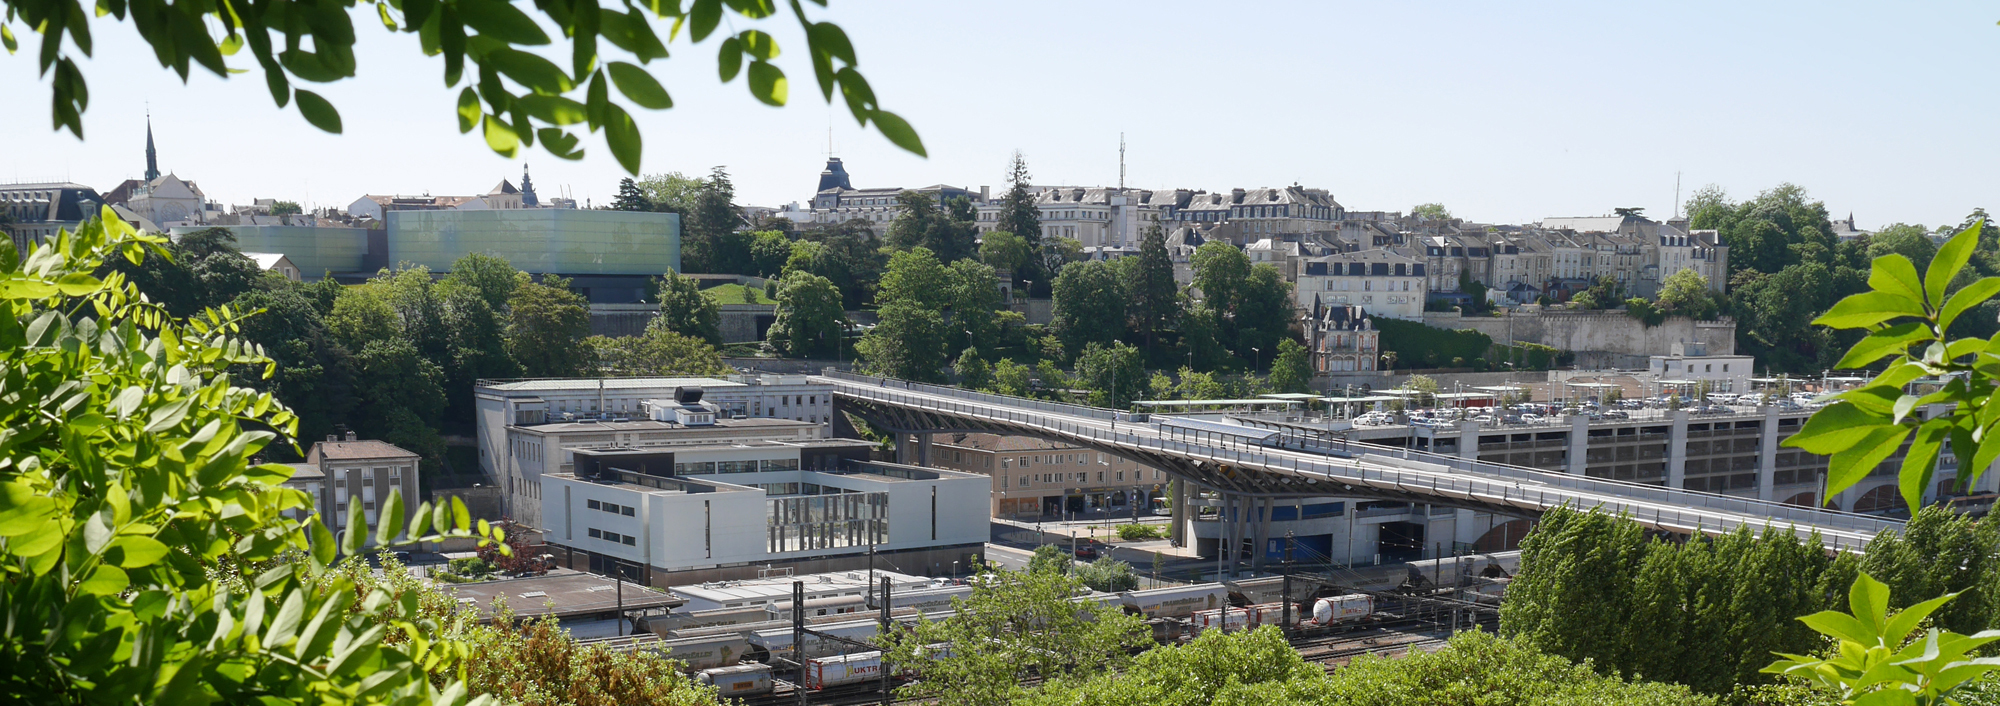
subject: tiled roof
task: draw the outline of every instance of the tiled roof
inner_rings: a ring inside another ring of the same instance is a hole
[[[403,458],[416,458],[417,454],[386,442],[374,440],[358,440],[356,441],[328,441],[316,442],[307,460],[308,463],[316,463],[321,460],[353,460]]]

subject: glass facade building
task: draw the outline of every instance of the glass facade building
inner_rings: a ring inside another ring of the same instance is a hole
[[[236,247],[243,252],[283,254],[299,268],[301,277],[308,280],[317,279],[328,273],[343,274],[365,271],[364,261],[368,254],[368,231],[359,228],[263,225],[222,226],[236,236]],[[185,233],[206,229],[206,226],[172,228],[170,234],[177,239]]]
[[[470,253],[486,253],[505,259],[516,268],[534,274],[656,276],[680,269],[681,222],[679,214],[575,209],[506,209],[498,210],[389,211],[386,262],[392,266],[404,262],[428,266],[434,271],[447,271],[456,259]]]

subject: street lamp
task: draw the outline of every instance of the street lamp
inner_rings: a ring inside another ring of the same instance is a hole
[[[1261,368],[1261,349],[1253,346],[1252,349],[1256,355],[1253,359],[1253,374],[1256,369]]]

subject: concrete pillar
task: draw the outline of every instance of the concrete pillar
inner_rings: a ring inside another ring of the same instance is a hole
[[[1168,492],[1171,512],[1170,545],[1176,547],[1183,547],[1187,546],[1186,526],[1189,520],[1187,512],[1187,491],[1186,482],[1177,478],[1169,480]]]
[[[1252,571],[1261,570],[1266,552],[1266,547],[1270,533],[1270,522],[1273,499],[1268,498],[1262,498],[1255,515],[1254,548],[1252,552]]]
[[[1586,470],[1586,456],[1588,445],[1588,417],[1583,415],[1574,415],[1569,417],[1570,429],[1567,449],[1566,472],[1575,475],[1584,475]]]
[[[1684,410],[1671,410],[1668,415],[1670,420],[1667,444],[1667,487],[1676,489],[1685,488],[1685,467],[1687,456],[1688,412]]]
[[[1757,497],[1761,500],[1770,501],[1775,499],[1775,457],[1778,445],[1778,416],[1776,407],[1765,406],[1759,409],[1763,418],[1760,423],[1760,440],[1757,469]]]
[[[923,467],[931,467],[931,453],[932,449],[933,433],[922,433],[917,435],[917,461],[916,465]]]
[[[894,435],[895,445],[895,463],[911,466],[914,460],[913,435],[899,434]]]
[[[1237,507],[1236,531],[1232,538],[1232,574],[1237,573],[1235,563],[1244,559],[1243,546],[1247,538],[1251,537],[1251,517],[1255,512],[1257,499],[1253,497],[1238,496]]]
[[[1231,516],[1234,498],[1225,492],[1221,494],[1217,520],[1218,524],[1217,535],[1218,542],[1217,549],[1217,579],[1227,578],[1228,571],[1232,560],[1229,544],[1229,538],[1233,528],[1233,522]]]
[[[1477,460],[1480,431],[1479,421],[1465,420],[1460,423],[1459,450],[1459,456],[1464,459]]]

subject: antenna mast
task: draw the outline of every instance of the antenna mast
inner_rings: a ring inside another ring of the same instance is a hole
[[[1119,188],[1121,192],[1124,190],[1126,173],[1125,154],[1126,149],[1124,135],[1121,131],[1119,153],[1120,151],[1120,165]]]
[[[1676,176],[1676,180],[1675,197],[1673,215],[1677,219],[1680,215],[1680,210],[1681,172],[1677,171]]]

